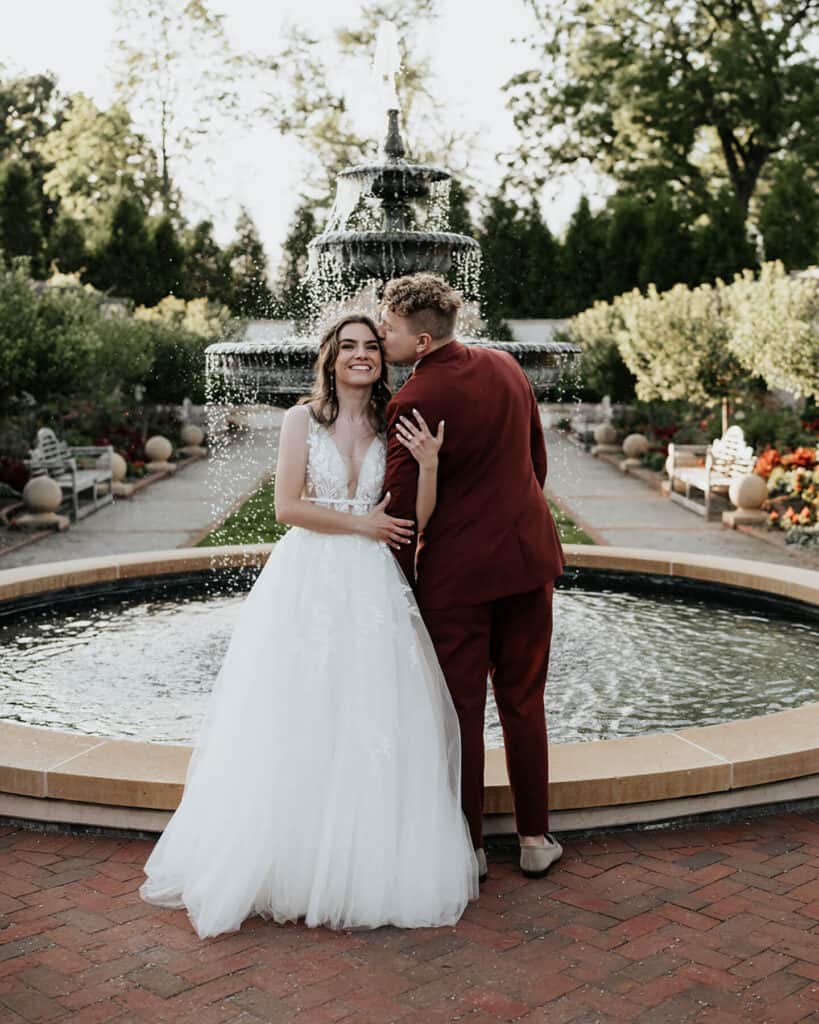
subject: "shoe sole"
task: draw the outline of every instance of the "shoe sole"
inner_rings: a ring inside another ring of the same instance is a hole
[[[546,868],[539,871],[533,871],[521,868],[521,872],[526,878],[536,879],[544,877],[548,873],[552,866],[551,864]]]

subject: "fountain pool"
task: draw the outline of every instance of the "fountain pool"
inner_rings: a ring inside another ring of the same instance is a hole
[[[780,607],[754,596],[689,587],[686,595],[649,575],[615,579],[580,569],[565,578],[555,597],[555,631],[546,706],[552,743],[610,739],[734,721],[796,707],[819,699],[814,653],[819,647],[819,616]],[[134,586],[87,592],[42,607],[10,608],[0,617],[0,719],[91,735],[172,743],[194,742],[216,671],[222,660],[244,594],[256,571],[212,570],[204,584],[200,576],[144,579]],[[487,746],[502,747],[502,733],[490,693],[486,729]],[[127,687],[110,685],[128,665]]]
[[[570,586],[558,595],[558,614],[574,616],[581,632],[556,658],[549,694],[553,744],[550,755],[550,803],[555,830],[670,820],[679,816],[819,797],[819,706],[815,694],[815,637],[819,622],[819,573],[761,563],[624,549],[566,545]],[[97,649],[94,685],[117,695],[104,723],[85,714],[51,729],[21,723],[20,707],[0,723],[0,814],[26,819],[159,832],[180,799],[191,749],[190,744],[115,738],[129,734],[127,705],[146,704],[133,679],[141,662],[161,663],[168,652],[175,652],[167,673],[174,676],[186,653],[201,695],[201,675],[213,673],[209,642],[219,649],[232,609],[270,552],[267,545],[234,548],[192,549],[91,559],[9,571],[0,578],[0,618],[15,643],[36,653],[41,644],[19,640],[50,621],[55,629],[41,631],[43,659],[31,658],[26,676],[47,671],[49,643],[57,643],[65,666],[81,654],[82,630],[99,631],[113,600],[122,604],[122,615],[111,615],[118,631],[103,638]],[[514,831],[503,751],[490,732],[485,775],[487,832]],[[164,613],[156,603],[157,626],[129,649],[128,625],[151,606],[163,584],[181,600],[186,629],[159,628]],[[645,653],[667,657],[653,671],[676,675],[681,682],[669,699],[648,707]],[[702,608],[719,647],[729,635],[738,638],[721,661],[712,644],[679,675],[679,654],[699,639]],[[654,607],[652,629],[625,628],[606,634],[607,621],[594,618],[610,601],[618,602],[620,621]],[[186,735],[195,731],[195,709],[180,710],[156,700],[156,716]],[[589,670],[579,686],[561,686],[560,662],[585,659]],[[726,709],[759,672],[764,681],[735,721]],[[756,660],[759,635],[778,636],[770,659]],[[692,706],[718,724],[686,725]],[[232,579],[239,592],[220,597],[212,585]],[[55,711],[42,703],[26,710],[30,722]],[[91,604],[100,605],[102,620],[81,625]],[[72,615],[73,644],[57,636]],[[791,689],[781,689],[783,667],[794,670]],[[207,634],[197,647],[188,643],[190,631]],[[210,633],[201,629],[207,611],[216,625]],[[669,614],[682,616],[672,632],[664,618]],[[212,595],[197,606],[190,591]],[[556,742],[562,727],[565,739],[583,736],[582,741]],[[616,698],[623,701],[616,716],[608,712]],[[167,688],[168,678],[150,684]],[[18,695],[20,704],[36,703]]]

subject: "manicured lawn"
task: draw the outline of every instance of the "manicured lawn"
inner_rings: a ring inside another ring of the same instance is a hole
[[[274,508],[275,482],[271,480],[263,486],[226,519],[224,523],[200,541],[198,546],[212,546],[263,543],[273,543],[283,536],[288,528],[276,522]],[[576,544],[593,544],[592,540],[552,503],[550,503],[562,542]]]
[[[211,546],[265,543],[272,543],[280,539],[288,528],[277,523],[275,516],[274,481],[272,480],[265,484],[249,498],[218,527],[199,542],[198,546]]]
[[[549,502],[562,544],[588,544],[590,545],[595,543],[589,536],[574,523],[572,519],[561,510],[551,501]]]

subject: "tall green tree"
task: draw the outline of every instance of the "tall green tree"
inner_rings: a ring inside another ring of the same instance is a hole
[[[187,281],[187,292],[191,298],[205,298],[222,306],[230,302],[230,262],[228,253],[220,247],[214,236],[213,222],[204,219],[186,232],[185,243],[185,274]]]
[[[232,291],[230,307],[236,315],[249,318],[265,318],[271,316],[274,306],[273,296],[267,280],[267,259],[259,233],[247,209],[241,208],[236,227],[236,237],[229,250],[232,275]]]
[[[89,256],[86,243],[86,233],[82,223],[73,217],[61,212],[54,223],[48,241],[47,254],[49,266],[55,266],[63,273],[72,273],[86,269]]]
[[[623,194],[612,197],[607,204],[608,219],[606,242],[606,264],[604,284],[606,294],[613,297],[640,285],[640,273],[648,238],[648,213],[646,203],[632,194]]]
[[[185,297],[186,293],[185,265],[186,257],[184,246],[177,233],[172,220],[169,216],[163,215],[150,226],[149,235],[151,246],[151,258],[152,270],[151,277],[152,301],[155,303],[167,296]]]
[[[673,182],[702,201],[726,183],[745,216],[768,161],[786,151],[806,165],[816,165],[819,154],[819,85],[814,47],[819,26],[819,5],[813,0],[572,0],[557,5],[547,0],[525,0],[538,21],[534,63],[507,83],[509,101],[523,140],[517,158],[518,169],[530,180],[543,181],[558,167],[587,163],[621,182],[640,185]]]
[[[44,240],[41,219],[41,203],[30,171],[26,163],[19,159],[10,159],[0,166],[0,250],[9,258],[19,256],[29,257],[32,275],[37,276],[44,274]]]
[[[120,297],[126,297],[141,305],[153,305],[152,272],[154,268],[154,252],[149,232],[145,210],[139,201],[130,195],[123,195],[112,207],[104,239],[95,253],[90,274],[91,282],[98,288]]]
[[[502,191],[489,198],[479,236],[483,257],[483,283],[482,287],[484,314],[489,320],[520,317],[547,317],[553,315],[559,300],[559,245],[545,223],[534,197],[528,197],[521,203]]]
[[[674,196],[668,188],[661,188],[646,210],[646,238],[642,249],[639,270],[639,282],[641,289],[653,283],[658,291],[664,291],[678,283],[693,284],[695,274],[693,242],[687,211],[681,207],[679,198]],[[615,258],[612,252],[609,258]]]
[[[0,163],[12,157],[20,159],[28,166],[41,208],[41,225],[44,235],[48,235],[52,223],[58,211],[57,206],[45,193],[44,178],[50,167],[40,150],[41,143],[49,134],[59,128],[65,113],[66,99],[59,92],[56,79],[52,74],[46,73],[4,80],[0,79]]]
[[[44,177],[44,189],[59,202],[60,210],[83,223],[93,232],[100,229],[109,217],[112,206],[124,193],[136,197],[147,210],[155,204],[159,194],[159,179],[154,155],[146,139],[134,130],[129,112],[121,102],[102,111],[83,93],[72,94],[60,125],[48,133],[38,144],[38,150],[49,168]]]
[[[744,269],[756,267],[758,262],[755,247],[748,237],[742,209],[732,192],[725,187],[715,198],[708,203],[705,223],[698,225],[694,233],[694,246],[698,277],[701,282],[713,282],[717,277],[728,280]]]
[[[315,203],[303,197],[292,217],[289,230],[282,247],[282,258],[275,287],[277,315],[289,319],[301,320],[310,314],[310,297],[304,285],[308,269],[308,245],[311,239],[319,233],[319,225]]]
[[[815,175],[811,176],[798,161],[787,160],[782,163],[773,179],[771,189],[762,202],[759,217],[759,226],[764,240],[765,258],[770,261],[780,260],[787,269],[800,269],[819,262],[819,187]]]
[[[177,166],[187,162],[195,146],[199,146],[199,159],[204,159],[200,144],[221,125],[234,124],[241,115],[239,80],[246,61],[232,49],[224,28],[224,15],[215,13],[204,0],[113,0],[118,43],[117,89],[121,99],[133,109],[138,109],[158,158],[161,197],[165,213],[173,213],[179,203],[173,184]]]
[[[606,210],[593,214],[587,196],[582,196],[570,220],[564,237],[561,255],[561,292],[558,303],[559,316],[567,316],[581,311],[606,294],[608,225]]]

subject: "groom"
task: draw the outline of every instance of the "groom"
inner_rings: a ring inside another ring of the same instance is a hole
[[[395,428],[400,415],[414,423],[413,408],[420,412],[434,435],[440,420],[445,420],[446,439],[440,452],[436,508],[419,541],[416,565],[412,544],[397,555],[407,579],[412,583],[459,718],[462,744],[462,803],[483,877],[488,873],[483,848],[484,718],[487,676],[490,672],[501,723],[521,849],[521,870],[529,877],[540,877],[563,851],[548,831],[548,761],[544,698],[552,625],[553,582],[563,571],[563,552],[543,490],[548,463],[537,403],[526,376],[512,357],[496,350],[464,346],[453,337],[461,297],[441,278],[428,272],[391,280],[384,291],[381,330],[388,362],[415,366],[413,374],[388,405],[388,446],[385,491],[390,491],[389,515],[414,520],[419,465],[397,438]]]

